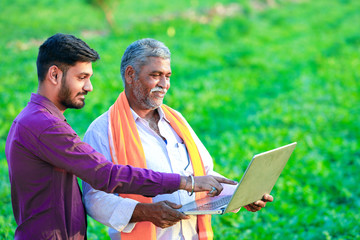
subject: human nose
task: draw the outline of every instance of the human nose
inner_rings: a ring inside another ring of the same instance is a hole
[[[93,91],[93,87],[91,83],[90,79],[87,81],[86,82],[83,89],[88,92],[89,92]]]
[[[159,82],[158,81],[158,86],[159,86],[165,89],[168,89],[170,85],[170,78],[166,76],[161,76]]]

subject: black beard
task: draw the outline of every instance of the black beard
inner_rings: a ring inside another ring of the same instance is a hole
[[[60,102],[64,107],[69,108],[80,109],[84,107],[85,105],[85,101],[82,101],[78,103],[72,101],[70,97],[71,95],[71,93],[69,89],[66,85],[66,81],[65,76],[63,76],[62,81],[62,88],[60,89],[59,96]],[[80,95],[82,93],[78,93],[76,96]]]

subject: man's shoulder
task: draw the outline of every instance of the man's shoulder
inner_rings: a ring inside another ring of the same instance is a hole
[[[87,142],[90,140],[91,136],[102,136],[107,137],[108,131],[108,111],[107,111],[101,115],[94,120],[89,126],[84,136],[84,141]]]
[[[108,125],[108,111],[106,111],[106,112],[97,117],[89,126],[87,130],[88,131],[92,131],[99,128],[103,128],[103,127]]]
[[[60,124],[65,124],[65,121],[60,119],[57,117],[51,114],[46,108],[38,106],[34,104],[30,104],[24,108],[16,118],[15,117],[14,123],[18,124],[24,127],[33,132],[38,132],[40,133],[46,129],[52,126]]]

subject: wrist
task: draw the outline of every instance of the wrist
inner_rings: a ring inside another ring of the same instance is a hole
[[[129,222],[137,222],[146,221],[147,213],[146,211],[148,206],[147,205],[149,204],[143,203],[139,203],[136,205],[131,218]]]
[[[180,186],[179,189],[186,190],[187,192],[191,192],[193,189],[194,181],[192,177],[193,176],[181,176]]]
[[[186,190],[187,184],[187,178],[189,177],[185,176],[180,176],[180,184],[179,189],[182,190]]]
[[[188,191],[188,195],[191,196],[193,195],[195,186],[195,181],[193,176],[191,175],[189,176],[191,180],[191,191],[192,192]]]

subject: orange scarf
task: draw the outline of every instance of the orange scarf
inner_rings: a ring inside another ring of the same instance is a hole
[[[124,91],[122,92],[114,104],[110,107],[109,114],[109,139],[111,156],[114,164],[130,165],[142,168],[146,168],[146,161],[144,152],[132,113]],[[194,176],[201,176],[205,175],[205,170],[199,152],[188,128],[182,118],[172,109],[165,105],[161,105],[166,117],[170,122],[171,126],[179,136],[184,141],[188,151],[194,171]],[[138,222],[131,233],[121,233],[121,240],[134,239],[152,240],[156,239],[156,226],[150,222]],[[211,226],[211,215],[198,215],[197,220],[199,239],[204,240],[213,239],[213,232]],[[120,196],[133,199],[143,203],[151,203],[152,199],[140,195],[130,194],[121,194]],[[196,193],[196,200],[202,197],[207,193]]]

